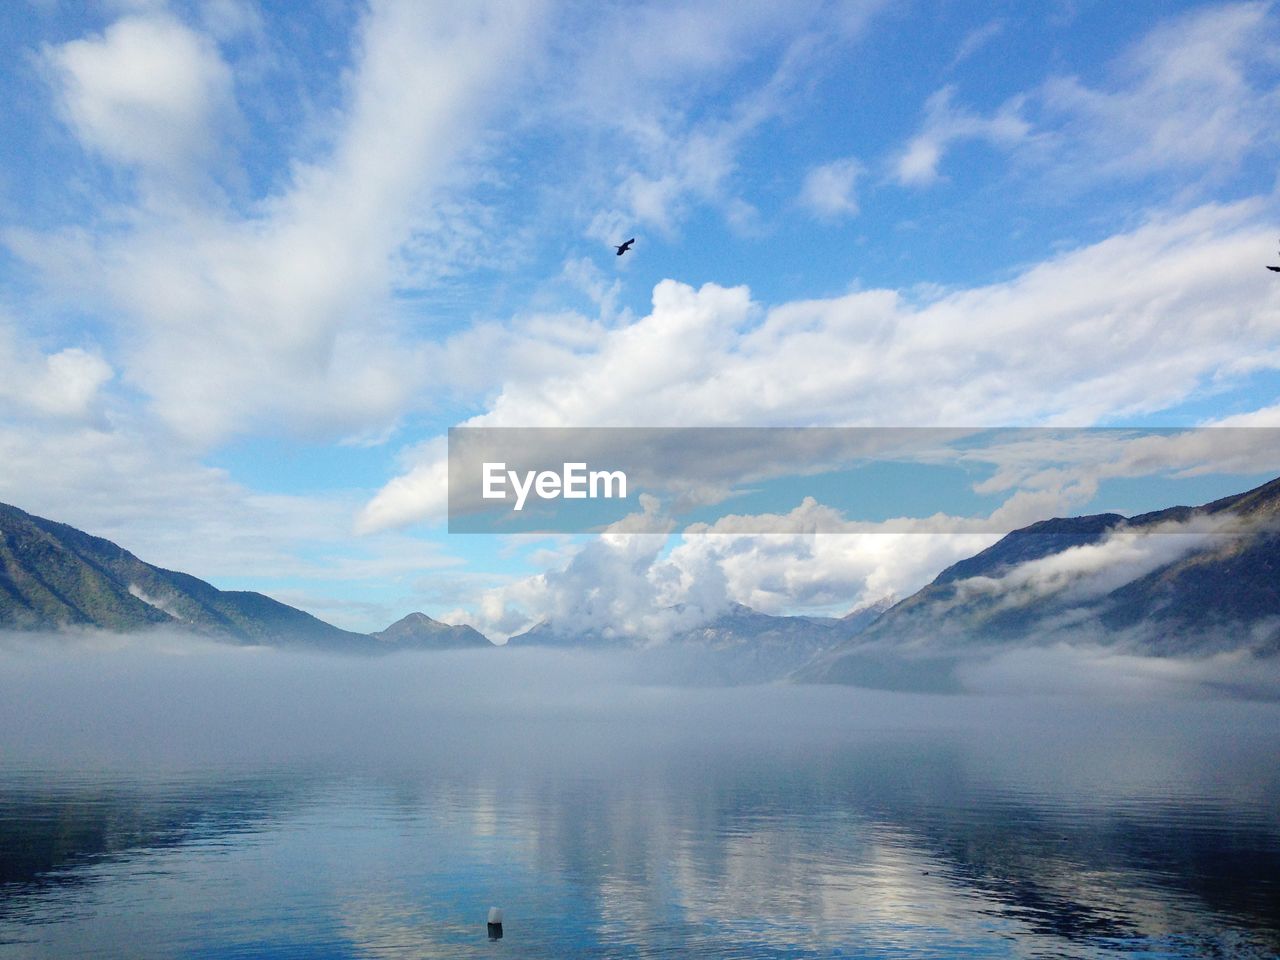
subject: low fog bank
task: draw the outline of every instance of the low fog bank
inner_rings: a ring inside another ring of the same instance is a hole
[[[1197,658],[1161,657],[1131,653],[1113,646],[1059,643],[1043,648],[1019,648],[959,663],[955,669],[958,682],[966,692],[992,694],[1054,694],[1098,697],[1195,698],[1221,697],[1255,700],[1280,701],[1280,658],[1259,658],[1243,650]]]
[[[157,633],[136,637],[0,635],[0,754],[8,763],[55,767],[198,763],[419,760],[484,764],[543,762],[625,764],[653,749],[710,747],[825,755],[856,737],[971,733],[984,738],[1012,730],[1087,730],[1101,721],[1120,731],[1162,716],[1155,729],[1229,723],[1233,736],[1258,735],[1274,741],[1277,705],[1234,701],[1229,696],[1280,687],[1278,666],[1222,657],[1192,663],[1127,656],[1099,649],[1017,651],[954,666],[966,696],[950,696],[799,684],[702,688],[655,683],[644,653],[541,649],[406,653],[371,659],[220,645],[175,634]]]

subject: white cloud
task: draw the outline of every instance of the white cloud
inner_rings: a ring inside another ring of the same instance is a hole
[[[108,309],[124,334],[123,377],[153,400],[155,412],[183,437],[212,443],[238,430],[296,431],[330,436],[383,430],[411,405],[430,373],[400,330],[390,299],[398,273],[397,253],[423,222],[430,222],[433,202],[499,84],[517,82],[521,48],[536,17],[536,4],[483,4],[454,8],[390,1],[375,5],[362,23],[346,106],[336,119],[331,150],[307,162],[297,158],[286,186],[244,215],[191,191],[162,202],[149,195],[123,214],[121,229],[95,234],[74,229],[47,235],[9,231],[9,247],[41,270],[48,283]],[[74,42],[49,54],[73,80],[64,91],[86,141],[122,160],[160,164],[191,153],[193,138],[210,137],[214,93],[230,86],[212,43],[162,15],[120,20],[100,39]],[[192,75],[157,83],[175,57]]]
[[[940,569],[992,544],[999,536],[986,533],[746,534],[684,534],[668,552],[665,535],[612,533],[591,539],[548,571],[483,591],[470,612],[454,614],[496,637],[518,633],[545,618],[560,631],[661,642],[677,631],[698,626],[737,602],[771,614],[830,609],[840,616],[862,603],[909,595],[930,581]]]
[[[709,527],[698,525],[679,535],[673,547],[667,535],[672,526],[651,497],[642,511],[582,544],[545,554],[545,572],[513,580],[470,596],[470,609],[452,611],[450,619],[470,623],[495,638],[516,634],[545,619],[559,632],[660,644],[677,632],[701,625],[737,602],[768,613],[819,612],[841,615],[862,604],[908,595],[930,581],[939,570],[992,544],[1000,536],[971,521],[933,517],[916,525],[843,522],[828,508],[809,499],[785,516],[752,518],[740,534],[741,518],[729,518]],[[764,533],[773,518],[780,529],[795,530],[820,513],[824,530],[848,529],[847,533]]]
[[[1267,356],[1280,345],[1280,290],[1256,265],[1254,254],[1270,237],[1254,220],[1260,208],[1248,203],[1229,207],[1207,206],[1176,217],[1155,219],[1137,229],[1033,267],[1006,282],[943,295],[931,303],[912,305],[894,291],[870,289],[834,299],[794,302],[765,310],[752,303],[748,290],[707,285],[698,290],[669,280],[657,285],[649,315],[614,328],[584,323],[571,344],[563,344],[533,323],[510,329],[506,338],[491,330],[466,333],[431,366],[448,371],[448,357],[482,350],[490,374],[502,384],[486,412],[466,422],[472,426],[717,426],[721,425],[988,426],[1059,424],[1079,426],[1166,408],[1192,395],[1244,354]],[[405,479],[391,483],[363,512],[366,529],[394,526],[441,513],[444,502],[436,451],[424,450],[406,476],[434,495],[419,498]]]
[[[677,221],[684,216],[683,206],[689,196],[703,200],[714,199],[721,193],[723,183],[733,168],[732,154],[738,131],[726,130],[713,135],[699,130],[672,144],[670,155],[656,173],[631,172],[619,186],[619,196],[630,215],[638,223],[671,233]]]
[[[548,571],[489,589],[478,598],[469,614],[458,610],[457,617],[497,636],[518,633],[545,618],[562,631],[660,642],[678,631],[698,626],[737,602],[767,613],[819,612],[842,615],[859,605],[908,596],[931,581],[942,569],[995,543],[1005,530],[1039,520],[1063,506],[1063,500],[1025,502],[1014,499],[985,520],[936,516],[915,520],[900,518],[880,523],[845,520],[837,511],[808,498],[786,515],[722,518],[712,525],[691,525],[671,546],[666,535],[625,533],[626,523],[564,555],[547,556]],[[1096,579],[1145,561],[1161,549],[1190,539],[1176,536],[1153,538],[1161,543],[1134,547],[1138,559],[1110,552],[1092,568]],[[665,530],[655,503],[644,508],[649,530]],[[1048,574],[1028,569],[1025,581],[1045,579]],[[824,533],[795,533],[796,529],[822,529]],[[1102,572],[1103,560],[1115,563],[1114,569]],[[1085,571],[1077,571],[1073,581],[1078,586]]]
[[[1090,88],[1075,77],[1060,77],[1049,80],[1036,95],[1048,120],[1062,124],[1048,148],[1057,152],[1065,147],[1068,155],[1057,157],[1060,163],[1090,165],[1089,176],[1142,173],[1169,168],[1215,168],[1235,165],[1260,139],[1274,140],[1272,119],[1279,102],[1273,74],[1265,82],[1252,70],[1258,63],[1273,61],[1279,49],[1268,3],[1240,3],[1198,10],[1158,26],[1117,64],[1117,81],[1111,89]]]
[[[627,6],[601,23],[591,55],[584,58],[563,107],[572,117],[590,121],[593,138],[606,134],[614,155],[607,161],[614,166],[611,203],[592,217],[587,235],[606,242],[641,225],[671,236],[697,205],[718,208],[735,229],[753,229],[751,219],[742,219],[750,205],[732,189],[738,154],[744,143],[770,121],[785,113],[793,91],[809,80],[831,52],[859,39],[872,17],[885,5],[883,0],[837,3],[809,0],[788,4],[702,0],[692,3]],[[696,112],[689,107],[692,90],[730,90],[726,107]],[[772,60],[774,66],[764,81],[741,80],[743,66],[758,60]]]
[[[47,354],[21,338],[5,324],[0,323],[0,409],[8,407],[18,413],[83,421],[97,420],[102,413],[99,402],[101,389],[115,375],[111,367],[99,354],[80,347],[69,347]]]
[[[1007,102],[992,116],[984,117],[953,103],[955,88],[948,85],[929,97],[925,107],[926,118],[921,131],[908,144],[895,163],[895,176],[900,183],[910,185],[927,185],[939,179],[939,165],[946,149],[956,142],[977,139],[1008,147],[1024,141],[1031,135],[1031,126],[1022,116],[1022,98],[1015,98]]]
[[[1083,502],[1092,498],[1101,482],[1108,479],[1142,477],[1160,474],[1187,476],[1224,473],[1246,475],[1280,473],[1280,411],[1275,406],[1172,433],[1080,432],[1024,436],[1011,435],[1010,441],[989,446],[973,453],[972,460],[997,466],[994,472],[974,488],[981,493],[1001,493],[1016,489],[1033,498],[1043,495],[1056,499]]]
[[[1015,607],[1030,604],[1052,595],[1063,604],[1078,605],[1098,598],[1214,542],[1225,524],[1211,518],[1199,518],[1185,523],[1168,523],[1138,530],[1118,528],[1097,543],[1075,546],[1051,555],[1019,564],[996,577],[978,576],[957,582],[957,596],[962,600],[972,595],[992,595],[998,597],[1003,606]]]
[[[1011,151],[1016,159],[1042,175],[1048,170],[1059,182],[1086,182],[1113,177],[1142,176],[1166,170],[1212,174],[1233,168],[1256,146],[1275,142],[1272,120],[1280,100],[1273,68],[1280,46],[1268,3],[1237,3],[1199,9],[1161,23],[1113,63],[1108,82],[1090,85],[1073,75],[1055,75],[1022,96],[1011,98],[992,115],[984,117],[956,103],[955,87],[944,87],[928,99],[921,131],[908,143],[895,162],[895,177],[903,184],[926,185],[938,179],[944,154],[954,142],[980,138]]]
[[[67,348],[45,358],[43,372],[31,385],[26,400],[36,409],[56,415],[83,416],[88,412],[99,390],[112,376],[112,368],[100,357],[79,348]]]
[[[994,19],[968,32],[962,40],[951,63],[952,68],[971,57],[977,52],[996,38],[1004,31],[1006,24],[1003,19]]]
[[[859,604],[909,595],[930,581],[943,568],[992,544],[999,536],[991,534],[866,533],[803,535],[691,535],[672,551],[671,561],[692,585],[698,572],[717,568],[729,598],[765,612],[784,613],[799,610],[833,609],[839,616]]]
[[[264,39],[266,30],[261,12],[252,0],[204,0],[199,11],[200,18],[206,30],[212,35],[220,39],[230,39],[248,36],[261,43]]]
[[[203,575],[239,572],[287,562],[284,544],[294,539],[301,528],[314,527],[300,517],[305,499],[267,498],[254,502],[253,494],[231,481],[223,471],[195,464],[187,454],[157,436],[100,426],[69,423],[43,428],[29,423],[0,425],[0,459],[7,467],[0,475],[0,499],[21,508],[114,539],[146,560]]]
[[[437,440],[413,452],[421,461],[385,485],[359,512],[354,526],[357,533],[369,533],[396,527],[423,517],[441,518],[446,514],[448,507],[448,469],[446,448],[443,440]]]
[[[232,73],[214,44],[165,12],[123,17],[99,36],[45,49],[45,57],[55,71],[62,111],[82,143],[112,160],[172,172],[207,157],[216,149],[220,131],[235,112]]]
[[[693,208],[699,205],[721,206],[727,217],[740,214],[742,201],[728,186],[737,165],[736,156],[744,140],[769,118],[777,107],[763,101],[769,97],[758,94],[756,104],[744,98],[733,117],[695,122],[665,114],[644,120],[640,130],[624,130],[620,137],[626,157],[611,196],[614,205],[596,212],[589,223],[587,235],[605,242],[615,242],[624,234],[630,235],[638,227],[646,227],[671,237]]]
[[[1034,696],[1071,694],[1106,695],[1126,698],[1184,696],[1201,698],[1213,691],[1235,690],[1256,697],[1271,698],[1280,682],[1275,658],[1256,659],[1243,649],[1207,657],[1181,659],[1169,656],[1144,656],[1122,652],[1113,638],[1099,637],[1093,645],[1076,636],[1073,642],[1056,643],[1050,647],[1001,651],[989,660],[973,660],[962,664],[957,672],[966,689],[981,693],[1015,693]],[[1231,647],[1244,648],[1238,635],[1232,639]]]
[[[831,219],[857,215],[860,210],[855,188],[857,180],[865,170],[854,158],[846,158],[812,168],[806,176],[800,195],[801,202],[820,217]]]
[[[943,145],[939,141],[936,131],[932,130],[920,135],[910,142],[896,163],[896,175],[899,182],[905,184],[928,184],[938,179],[937,169],[941,159]]]

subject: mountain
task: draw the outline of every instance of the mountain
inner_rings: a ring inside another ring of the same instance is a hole
[[[935,684],[961,657],[983,650],[1083,641],[1145,655],[1194,657],[1237,651],[1266,657],[1280,653],[1280,482],[1279,478],[1257,488],[1196,507],[1180,506],[1128,518],[1115,513],[1047,520],[1014,531],[989,548],[942,571],[929,585],[891,608],[863,633],[823,654],[797,675],[800,679],[833,682],[906,682],[919,670],[936,674],[926,685]]]
[[[545,619],[524,632],[510,637],[505,646],[512,649],[527,647],[614,649],[623,649],[633,646],[632,638],[613,630],[595,631],[573,631],[564,629]]]
[[[843,639],[850,638],[859,634],[867,629],[889,609],[894,605],[894,599],[890,597],[885,597],[876,601],[860,604],[839,620],[836,629]]]
[[[642,674],[648,679],[677,682],[754,683],[782,679],[824,651],[857,635],[888,607],[887,601],[861,606],[843,618],[768,615],[734,603],[725,612],[699,626],[681,630],[662,643],[650,643],[648,638],[629,637],[612,631],[579,633],[564,631],[545,621],[507,641],[510,647],[588,648],[598,650],[631,651]]]
[[[854,615],[841,619],[799,616],[775,616],[762,613],[740,604],[732,604],[729,610],[702,626],[682,632],[652,654],[656,662],[661,654],[669,658],[670,678],[728,683],[757,683],[782,679],[826,650],[858,634],[869,624],[869,617]]]
[[[420,612],[413,612],[381,631],[370,634],[374,639],[392,646],[419,649],[453,649],[490,648],[494,646],[486,637],[469,625],[451,625],[433,619]]]
[[[374,653],[397,649],[431,649],[488,644],[473,628],[446,626],[415,613],[373,636],[343,630],[304,612],[256,592],[223,591],[193,576],[152,566],[110,541],[57,522],[34,516],[12,506],[0,503],[0,630],[53,630],[80,627],[126,632],[169,626],[232,643]]]

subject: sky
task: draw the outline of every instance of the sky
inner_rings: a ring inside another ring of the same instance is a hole
[[[352,630],[377,630],[412,610],[476,626],[498,640],[539,621],[648,630],[650,613],[677,605],[709,615],[736,600],[769,612],[840,613],[887,595],[904,596],[993,539],[989,533],[449,536],[443,514],[445,436],[451,426],[1280,427],[1280,279],[1262,266],[1277,262],[1280,14],[1272,3],[750,2],[323,2],[18,0],[0,9],[0,294],[0,500],[112,539],[146,560],[233,589],[257,589]],[[1158,509],[1170,489],[1142,477],[1194,475],[1197,501],[1275,474],[1274,463],[1173,443],[1097,465],[1025,452],[985,473],[975,487],[1024,521],[1091,508]],[[1035,489],[1001,485],[1012,469]]]

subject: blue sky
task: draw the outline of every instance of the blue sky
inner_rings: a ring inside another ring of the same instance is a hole
[[[1261,265],[1276,261],[1280,15],[1270,3],[742,3],[272,3],[245,1],[72,3],[30,0],[0,10],[5,110],[0,116],[0,499],[115,539],[146,559],[231,587],[261,589],[348,627],[373,630],[413,609],[473,622],[498,637],[542,617],[627,619],[675,601],[709,611],[733,599],[771,610],[843,610],[886,593],[906,594],[983,541],[969,537],[564,538],[447,537],[441,513],[443,437],[449,426],[917,426],[1280,425],[1280,287]],[[1102,505],[1096,478],[1077,473],[1018,501],[1029,519]],[[1183,452],[1147,470],[1219,470],[1209,452],[1194,466]],[[1271,468],[1257,461],[1221,469],[1224,486]],[[1107,474],[1137,509],[1140,485],[1117,468]],[[610,246],[633,235],[636,249],[619,259]]]

